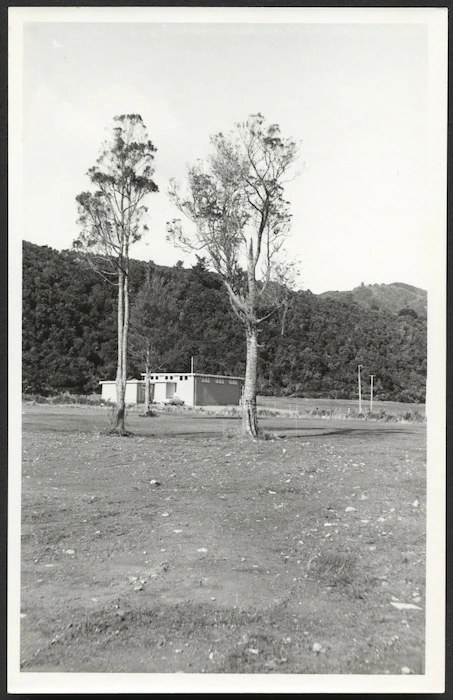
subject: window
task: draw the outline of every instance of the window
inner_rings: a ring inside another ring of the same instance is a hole
[[[166,398],[169,399],[173,398],[176,392],[176,383],[170,382],[169,381],[166,385]]]
[[[237,383],[238,383],[236,379],[229,379],[229,384],[233,385],[237,385]]]

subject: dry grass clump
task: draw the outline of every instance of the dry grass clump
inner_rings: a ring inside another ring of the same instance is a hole
[[[63,392],[52,395],[44,396],[37,394],[23,394],[22,399],[24,403],[40,404],[61,405],[75,404],[79,405],[98,406],[109,405],[110,401],[105,401],[100,394],[81,395],[73,394],[69,392]]]
[[[353,554],[332,552],[323,552],[316,555],[309,561],[307,569],[308,572],[307,577],[311,580],[317,581],[327,587],[341,590],[351,597],[361,599],[365,598],[368,592],[374,583],[374,578],[359,569],[357,557]]]

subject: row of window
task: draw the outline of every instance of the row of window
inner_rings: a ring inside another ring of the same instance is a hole
[[[162,376],[156,375],[150,375],[150,380],[156,380],[162,379]],[[165,380],[172,380],[177,377],[173,375],[166,375],[165,378]],[[188,378],[188,376],[179,376],[180,381],[187,380]]]
[[[162,381],[162,376],[156,375],[150,375],[150,380],[158,381],[160,378]],[[215,378],[215,383],[221,384],[225,384],[225,378]],[[177,379],[177,376],[171,375],[165,375],[165,380],[170,380]],[[228,384],[235,385],[239,382],[235,379],[228,379]],[[210,383],[210,377],[201,377],[201,381],[205,383]],[[179,376],[179,381],[188,380],[188,375],[184,376]]]
[[[215,383],[220,384],[224,384],[226,379],[218,377],[214,379]],[[201,377],[201,381],[205,383],[210,383],[210,377]],[[228,382],[229,384],[234,385],[238,383],[239,382],[235,379],[229,379]]]

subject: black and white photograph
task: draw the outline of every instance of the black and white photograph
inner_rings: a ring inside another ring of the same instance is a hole
[[[162,692],[310,693],[315,692],[443,693],[445,664],[445,480],[447,9],[435,8],[14,7],[9,9],[9,292],[8,691],[13,693]]]

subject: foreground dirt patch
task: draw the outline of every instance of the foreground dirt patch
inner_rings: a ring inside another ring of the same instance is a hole
[[[365,427],[343,422],[304,424],[305,436],[248,443],[229,436],[231,429],[219,426],[210,434],[182,436],[179,416],[160,417],[158,432],[151,420],[145,429],[156,433],[124,439],[104,437],[86,412],[64,413],[58,429],[45,411],[27,415],[23,459],[21,667],[23,671],[363,673],[423,673],[424,646],[425,450],[424,425]]]

